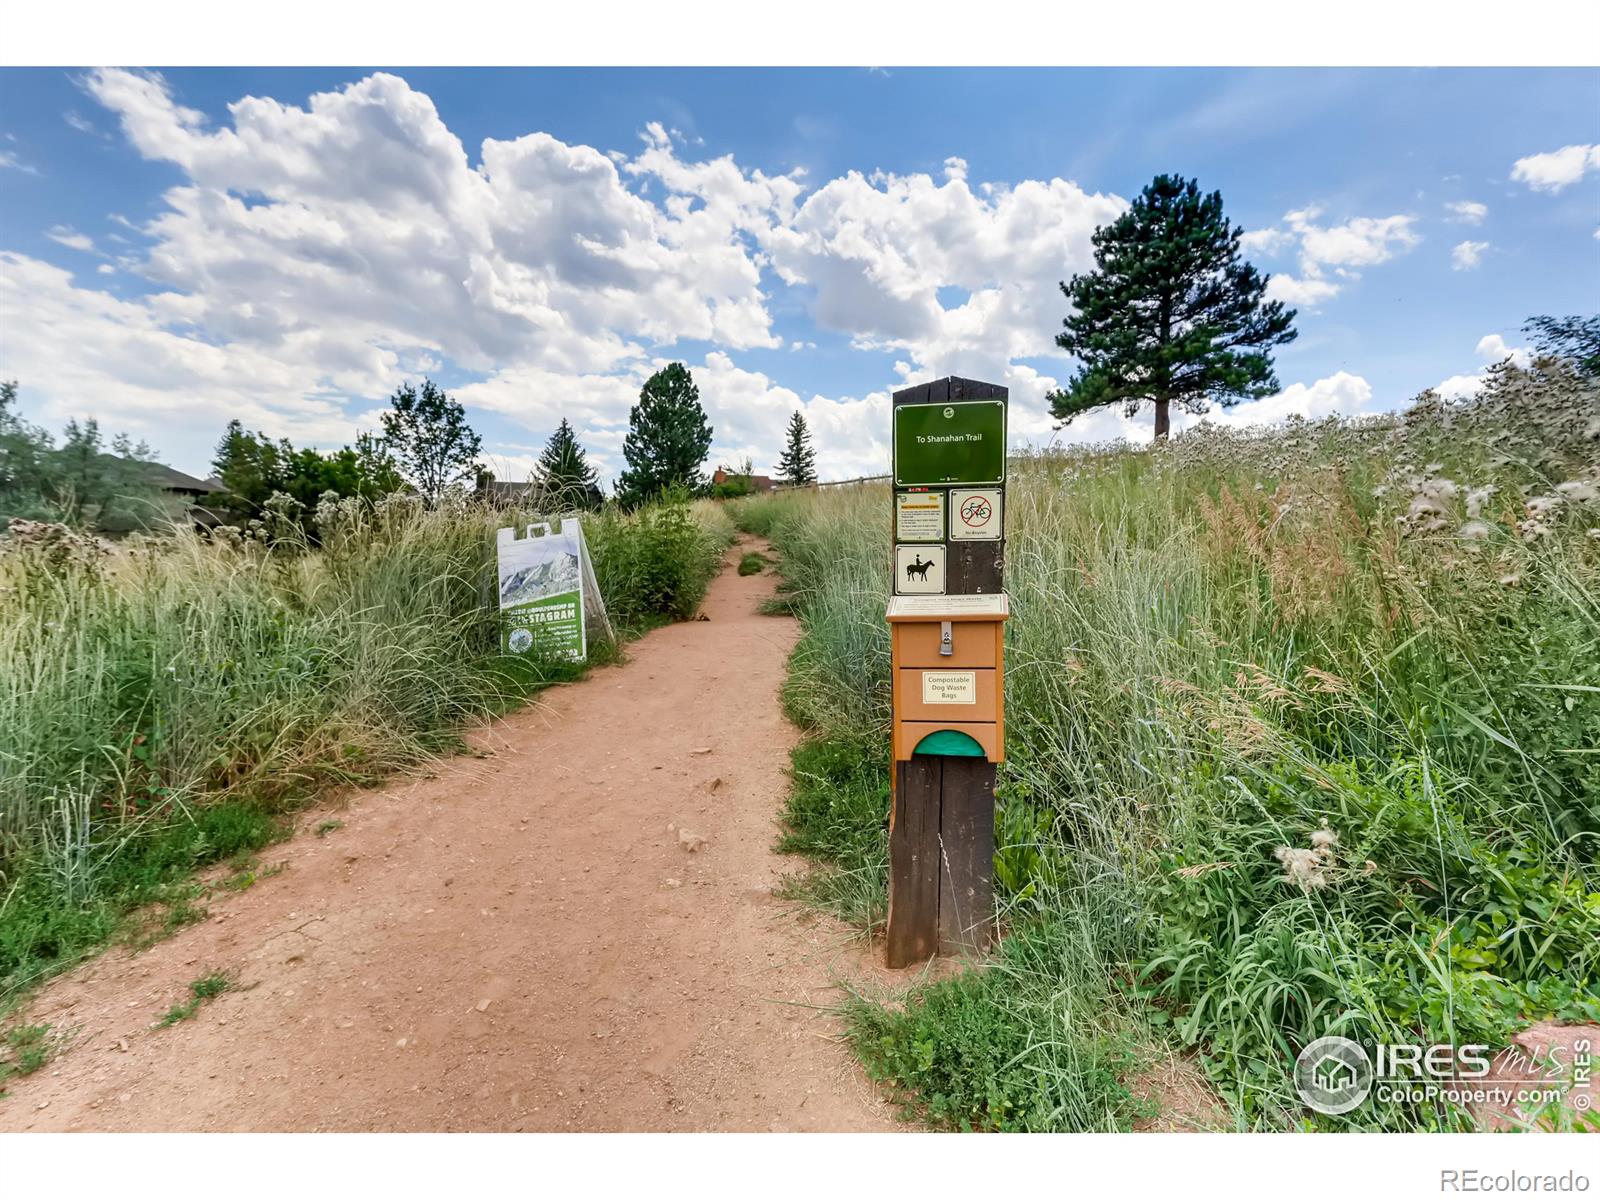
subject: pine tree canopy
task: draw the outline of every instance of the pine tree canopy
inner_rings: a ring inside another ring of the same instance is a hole
[[[787,428],[786,443],[779,465],[779,475],[792,486],[816,483],[815,456],[808,427],[802,413],[797,409],[793,414]]]
[[[1161,174],[1146,187],[1127,212],[1094,234],[1096,269],[1060,285],[1074,309],[1055,341],[1082,364],[1065,389],[1049,394],[1052,414],[1065,422],[1082,413],[1119,403],[1131,417],[1146,400],[1156,403],[1156,438],[1167,436],[1171,404],[1191,413],[1204,413],[1213,401],[1227,408],[1241,399],[1268,396],[1278,389],[1268,349],[1294,340],[1294,311],[1264,297],[1268,280],[1239,256],[1240,227],[1227,224],[1219,191],[1203,195],[1195,181]]]
[[[659,495],[663,489],[681,486],[697,492],[705,485],[700,471],[711,446],[712,431],[700,401],[698,389],[685,365],[673,363],[653,374],[641,390],[639,403],[630,410],[630,427],[623,446],[627,467],[618,478],[617,496],[627,507],[635,507]]]
[[[567,420],[563,418],[548,442],[535,466],[533,475],[542,495],[543,506],[555,510],[594,509],[599,507],[601,496],[597,483],[597,470],[587,462],[586,453]]]

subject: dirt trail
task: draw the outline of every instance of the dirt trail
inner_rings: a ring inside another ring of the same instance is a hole
[[[732,553],[702,608],[709,620],[666,626],[631,646],[627,663],[542,694],[539,703],[482,729],[469,740],[483,756],[448,759],[433,774],[354,796],[338,830],[318,839],[307,832],[264,856],[286,870],[212,904],[210,919],[133,958],[116,950],[48,986],[29,1007],[29,1019],[79,1031],[71,1050],[0,1100],[0,1130],[887,1130],[896,1122],[837,1040],[837,1020],[813,1006],[834,1003],[833,974],[885,977],[838,924],[797,916],[769,891],[796,864],[771,854],[792,733],[776,696],[796,630],[792,620],[757,615],[771,576],[738,577]],[[164,1030],[150,1026],[211,968],[237,971],[244,989],[212,1000],[193,1019]],[[683,828],[708,840],[695,854],[679,846]]]

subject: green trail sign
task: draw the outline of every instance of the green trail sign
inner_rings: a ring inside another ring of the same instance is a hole
[[[899,487],[925,487],[947,485],[992,485],[1004,482],[1006,463],[1006,404],[1001,399],[896,405],[893,410],[893,448],[894,486]]]

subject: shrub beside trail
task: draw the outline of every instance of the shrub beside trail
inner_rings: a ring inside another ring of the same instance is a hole
[[[915,990],[904,1004],[851,1003],[855,1044],[868,1069],[898,1086],[914,1111],[958,1128],[1122,1128],[1137,1117],[1128,1067],[1152,1044],[1195,1057],[1241,1128],[1462,1128],[1468,1116],[1445,1107],[1366,1104],[1343,1118],[1313,1118],[1292,1091],[1293,1058],[1310,1039],[1337,1032],[1367,1043],[1504,1043],[1532,1020],[1600,1020],[1600,771],[1600,395],[1559,363],[1497,368],[1479,397],[1455,404],[1428,395],[1397,415],[1251,431],[1202,426],[1153,451],[1102,447],[1015,462],[1007,516],[1007,758],[998,786],[996,885],[1007,937],[988,967]],[[812,739],[797,758],[789,842],[824,861],[806,889],[861,924],[879,921],[886,806],[889,705],[886,491],[868,487],[747,502],[740,523],[770,531],[804,635],[792,661],[788,707]]]
[[[398,496],[376,504],[330,500],[316,513],[322,546],[314,549],[286,528],[275,542],[223,532],[205,539],[190,531],[109,546],[56,527],[22,526],[0,548],[0,1002],[115,935],[150,936],[203,914],[193,869],[224,859],[243,859],[284,834],[286,814],[335,784],[366,784],[452,746],[461,727],[512,706],[539,688],[579,672],[574,666],[500,653],[494,599],[494,528],[537,517],[448,504],[430,511]],[[677,498],[627,516],[609,511],[583,520],[611,621],[622,638],[694,612],[731,536],[732,527],[716,507]],[[605,661],[616,648],[597,644],[591,660]],[[126,914],[148,904],[135,928]]]

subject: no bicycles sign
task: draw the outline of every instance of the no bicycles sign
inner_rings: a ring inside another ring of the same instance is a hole
[[[951,489],[949,497],[949,537],[951,541],[972,540],[999,540],[1002,536],[1002,489],[961,489]]]

